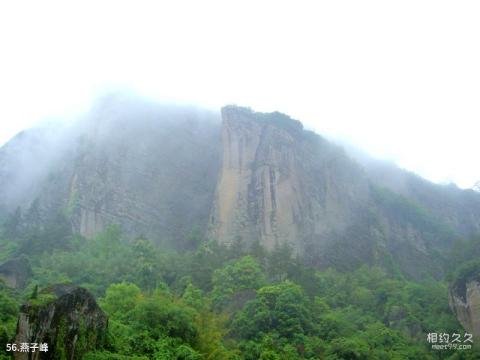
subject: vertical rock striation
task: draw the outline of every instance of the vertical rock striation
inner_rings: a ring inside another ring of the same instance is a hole
[[[28,259],[25,255],[22,255],[17,258],[11,259],[0,265],[0,279],[4,281],[9,287],[16,288],[24,288],[29,280],[33,274],[30,263]]]
[[[466,331],[472,334],[476,339],[480,338],[480,273],[477,269],[476,273],[461,277],[452,284],[449,289],[449,300],[450,306],[455,315]]]
[[[5,218],[20,206],[25,214],[37,203],[39,216],[43,222],[60,212],[70,221],[73,232],[91,238],[111,224],[118,224],[127,238],[146,236],[157,244],[182,250],[195,248],[199,243],[188,240],[191,233],[203,234],[227,244],[241,241],[247,244],[258,241],[268,250],[279,244],[287,243],[311,265],[343,268],[368,263],[383,265],[412,277],[421,277],[426,273],[442,278],[442,265],[454,238],[460,236],[468,237],[480,230],[480,193],[435,185],[401,169],[385,167],[376,160],[354,161],[342,148],[303,128],[301,123],[281,113],[259,113],[246,108],[227,106],[222,109],[222,126],[218,113],[187,107],[162,105],[128,96],[119,95],[105,98],[84,118],[61,129],[32,129],[21,133],[0,149],[0,217]]]
[[[248,244],[257,240],[268,249],[274,248],[276,244],[288,243],[299,253],[304,253],[310,243],[322,243],[355,222],[357,211],[362,201],[368,199],[368,184],[359,167],[353,166],[341,167],[349,160],[339,148],[330,145],[320,137],[304,130],[301,123],[279,113],[265,114],[234,106],[229,106],[222,109],[222,134],[223,154],[222,167],[211,218],[210,231],[212,236],[225,243],[231,243],[240,239]]]
[[[15,360],[51,359],[58,358],[74,360],[81,359],[86,352],[101,347],[105,344],[108,321],[107,317],[99,307],[91,294],[86,290],[76,286],[59,284],[46,289],[39,294],[37,299],[33,299],[28,303],[22,306],[19,316],[15,340],[16,344],[26,343],[33,344],[47,343],[48,351],[40,352],[38,348],[33,352],[15,352]]]

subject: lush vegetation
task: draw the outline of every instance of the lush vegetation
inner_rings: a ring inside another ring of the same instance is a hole
[[[18,212],[7,219],[0,251],[4,259],[25,254],[29,256],[34,272],[34,278],[26,289],[17,292],[0,283],[0,342],[5,345],[14,335],[19,305],[42,288],[54,283],[71,282],[87,288],[96,296],[101,307],[109,315],[109,333],[106,347],[87,354],[86,359],[412,359],[468,359],[479,358],[474,350],[434,352],[428,348],[427,332],[459,333],[461,329],[448,307],[446,283],[429,278],[421,282],[413,282],[378,267],[362,266],[353,271],[339,272],[333,269],[318,271],[306,267],[292,255],[291,249],[284,244],[267,253],[258,243],[246,248],[240,241],[229,248],[201,238],[198,231],[190,241],[199,244],[195,251],[181,253],[161,250],[144,237],[128,242],[114,226],[91,240],[72,235],[59,213],[46,224],[36,225],[33,211],[26,225]]]

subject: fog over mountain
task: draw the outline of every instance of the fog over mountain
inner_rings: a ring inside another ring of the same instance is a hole
[[[107,0],[100,3],[86,1],[76,4],[57,2],[5,2],[0,9],[0,38],[5,54],[0,69],[0,93],[2,97],[0,143],[4,143],[16,133],[41,119],[73,114],[88,107],[92,100],[106,89],[128,88],[154,98],[201,104],[218,109],[228,103],[244,104],[262,112],[279,111],[301,119],[305,126],[327,136],[345,139],[376,157],[393,160],[400,166],[439,183],[452,181],[462,188],[470,188],[480,177],[473,165],[479,151],[477,137],[480,113],[477,105],[480,53],[475,45],[480,28],[477,20],[480,8],[476,1],[468,1],[462,6],[443,1],[388,3],[376,0],[360,3],[348,1],[348,9],[337,3],[246,1],[236,4],[208,0],[200,4],[193,1],[165,2],[138,1],[121,3]]]
[[[247,245],[257,241],[268,250],[287,242],[306,263],[320,267],[331,266],[352,268],[363,263],[382,264],[390,257],[408,276],[417,277],[426,272],[438,277],[442,263],[446,258],[432,256],[432,252],[443,254],[458,236],[469,238],[480,230],[480,194],[453,186],[437,185],[391,164],[349,152],[321,136],[303,129],[301,122],[280,113],[259,113],[247,108],[226,105],[220,113],[191,106],[167,105],[125,94],[114,94],[99,100],[88,115],[63,127],[49,126],[23,131],[0,149],[0,204],[4,217],[19,207],[26,211],[35,203],[45,219],[57,211],[66,214],[73,231],[87,237],[95,236],[112,224],[119,224],[129,237],[147,236],[158,244],[177,249],[188,248],[185,239],[193,229],[226,244],[242,241]]]
[[[400,360],[480,360],[480,140],[480,46],[480,2],[473,0],[333,1],[251,0],[103,1],[21,0],[0,2],[0,293],[0,360],[145,360],[149,359],[220,360]]]

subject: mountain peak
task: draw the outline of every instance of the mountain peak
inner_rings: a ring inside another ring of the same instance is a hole
[[[53,140],[43,136],[31,136],[31,129],[0,149],[0,211],[4,217],[20,206],[25,212],[37,198],[41,215],[64,213],[74,232],[91,238],[111,224],[118,224],[129,239],[143,234],[156,243],[179,249],[194,248],[187,238],[193,229],[227,245],[241,240],[247,246],[257,241],[268,250],[286,243],[308,262],[316,266],[353,267],[363,263],[383,264],[391,256],[406,274],[414,276],[424,268],[437,269],[431,262],[437,261],[428,251],[445,251],[455,235],[468,236],[480,230],[480,197],[475,192],[443,191],[439,186],[419,180],[399,169],[393,171],[391,176],[381,176],[371,167],[363,166],[352,159],[338,146],[305,130],[299,121],[279,112],[263,113],[244,107],[229,105],[221,108],[222,124],[217,113],[184,107],[166,106],[145,101],[111,99],[107,106],[96,108],[84,120],[88,126],[71,127],[68,133],[59,132]],[[402,180],[402,187],[396,186],[391,177]]]
[[[258,124],[275,126],[299,135],[303,129],[303,125],[300,121],[296,120],[285,114],[277,111],[268,113],[257,112],[248,107],[242,107],[234,105],[227,105],[222,108],[222,117],[224,121],[254,121],[260,123]]]

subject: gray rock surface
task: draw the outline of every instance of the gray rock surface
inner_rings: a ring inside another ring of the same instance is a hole
[[[441,264],[453,240],[459,236],[468,236],[480,231],[480,193],[432,184],[414,175],[372,160],[356,161],[340,147],[303,128],[300,122],[279,113],[265,114],[234,106],[224,107],[221,114],[189,107],[169,106],[121,95],[105,98],[85,117],[67,127],[46,130],[34,129],[18,135],[0,149],[0,215],[10,213],[19,206],[26,210],[37,198],[42,217],[60,211],[67,215],[74,232],[91,238],[111,224],[118,224],[129,239],[144,235],[160,245],[184,250],[189,246],[185,241],[192,229],[227,244],[240,240],[247,245],[257,240],[268,249],[287,242],[307,263],[320,267],[350,268],[366,263],[378,264],[402,271],[408,276],[420,278],[426,274],[442,277]]]
[[[226,243],[232,243],[238,236],[248,243],[257,240],[268,249],[273,249],[275,245],[287,242],[300,253],[304,253],[309,244],[315,243],[319,245],[326,242],[336,234],[344,232],[346,228],[357,221],[362,208],[368,201],[369,188],[367,178],[360,168],[350,161],[341,149],[332,146],[323,139],[304,131],[301,123],[279,113],[265,114],[255,113],[246,109],[234,107],[225,107],[222,112],[223,122],[222,132],[223,148],[223,161],[220,179],[217,188],[214,210],[212,217],[212,234]]]
[[[100,348],[105,344],[108,322],[107,317],[98,306],[93,296],[85,289],[72,285],[58,284],[43,290],[38,294],[38,298],[30,300],[29,303],[23,305],[20,312],[15,340],[15,344],[28,343],[47,343],[48,351],[40,352],[38,348],[35,353],[31,352],[25,353],[15,351],[15,359],[19,360],[52,359],[62,353],[65,359],[80,359],[87,351]]]
[[[25,256],[20,256],[20,257],[13,259],[7,261],[0,265],[0,278],[5,282],[7,286],[14,288],[24,288],[29,280],[33,274],[28,258]]]
[[[480,338],[480,268],[476,265],[468,265],[460,274],[457,274],[455,280],[449,285],[449,301],[450,307],[466,331],[474,335],[474,338]]]

